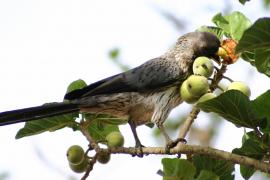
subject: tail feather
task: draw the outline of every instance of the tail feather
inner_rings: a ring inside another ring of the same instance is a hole
[[[78,106],[76,104],[62,103],[51,103],[45,105],[34,107],[27,108],[9,111],[0,113],[0,126],[17,123],[21,122],[25,122],[53,116],[65,114],[67,113],[78,112],[79,110]]]

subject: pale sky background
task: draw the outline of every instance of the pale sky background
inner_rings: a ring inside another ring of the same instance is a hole
[[[181,34],[194,30],[202,25],[211,25],[211,17],[217,13],[224,11],[225,6],[224,2],[230,4],[233,10],[241,11],[253,21],[260,17],[269,15],[269,11],[264,10],[260,0],[254,0],[243,6],[236,0],[221,0],[217,1],[205,0],[138,0],[134,1],[116,0],[111,1],[99,0],[8,0],[0,0],[0,77],[1,81],[0,98],[0,112],[13,109],[40,105],[46,102],[61,101],[68,85],[71,81],[81,78],[90,83],[114,74],[121,71],[108,59],[108,50],[118,46],[121,50],[121,60],[133,67],[138,65],[165,52]],[[79,179],[83,175],[74,173],[69,169],[65,151],[73,144],[79,144],[86,148],[88,143],[83,136],[69,129],[65,129],[52,133],[46,133],[36,136],[15,140],[16,133],[24,124],[19,124],[10,126],[0,127],[0,174],[5,172],[9,173],[8,180],[34,179],[45,180],[51,179],[64,180],[71,176]],[[149,156],[142,158],[134,158],[124,155],[113,155],[111,161],[105,165],[97,164],[91,174],[89,179],[97,180],[108,179],[126,179],[133,180],[144,179],[159,180],[162,178],[156,174],[157,170],[162,168],[161,161],[162,156]],[[256,74],[255,69],[242,60],[231,66],[226,74],[235,80],[244,81],[250,85],[252,93],[251,100],[270,88],[269,78],[261,74]],[[214,147],[229,151],[241,145],[242,131],[230,123],[224,121],[220,133],[215,142]],[[156,10],[159,8],[169,11],[186,23],[186,28],[180,32]],[[152,130],[146,127],[139,127],[138,131],[141,141],[148,146],[156,145],[152,135]],[[134,146],[133,138],[128,126],[121,126],[121,130],[126,139],[125,146]],[[203,112],[196,121],[196,126],[205,126],[205,116]],[[190,106],[183,104],[175,110],[174,115],[185,110]],[[39,153],[43,154],[45,159],[40,159]],[[239,173],[236,179],[241,179]]]

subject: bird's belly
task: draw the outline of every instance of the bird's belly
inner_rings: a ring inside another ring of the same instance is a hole
[[[91,100],[84,100],[84,107],[81,106],[81,112],[84,112],[100,114],[107,114],[127,120],[128,119],[133,121],[136,126],[148,123],[149,122],[154,122],[156,123],[161,121],[163,122],[167,117],[170,111],[176,106],[181,103],[177,88],[173,87],[160,91],[143,93],[133,92],[129,92],[121,93],[106,95],[93,96]]]

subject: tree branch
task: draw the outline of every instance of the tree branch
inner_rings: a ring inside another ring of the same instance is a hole
[[[182,144],[177,148],[171,149],[170,151],[170,155],[187,154],[194,154],[207,155],[213,158],[221,159],[227,161],[231,162],[235,164],[239,164],[247,166],[261,171],[266,173],[270,173],[270,164],[265,162],[244,156],[239,155],[231,153],[225,151],[212,148],[195,145],[188,145]],[[151,154],[162,155],[166,154],[166,151],[164,147],[144,147],[146,148],[142,148],[142,150],[143,154],[147,155]],[[118,148],[112,148],[110,151],[111,153],[116,154],[120,153],[121,154],[125,154],[136,155],[138,148],[130,148],[120,147]]]

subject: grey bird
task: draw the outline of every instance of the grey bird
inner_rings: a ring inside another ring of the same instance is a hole
[[[84,88],[73,91],[65,95],[65,99],[69,102],[61,102],[54,104],[50,104],[46,106],[40,106],[4,112],[0,113],[0,125],[6,125],[15,123],[24,122],[67,113],[75,112],[103,114],[108,114],[128,120],[136,142],[136,147],[142,147],[136,131],[137,126],[151,122],[155,123],[165,137],[166,143],[166,147],[171,148],[174,143],[170,138],[164,129],[163,123],[167,118],[172,109],[179,105],[182,101],[179,93],[179,89],[183,81],[192,74],[192,66],[194,59],[200,56],[205,56],[220,61],[217,53],[220,46],[220,41],[214,34],[206,32],[190,32],[180,37],[172,48],[159,57],[150,60],[139,66],[122,73],[120,73],[96,82]]]

